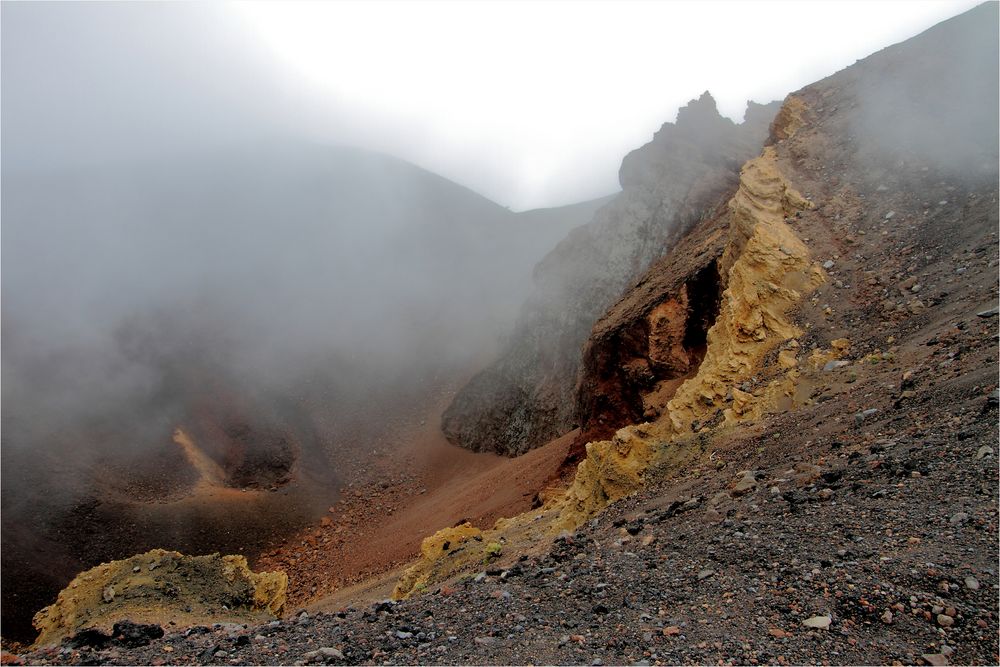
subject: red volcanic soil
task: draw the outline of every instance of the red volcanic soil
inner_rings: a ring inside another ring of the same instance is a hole
[[[447,395],[429,419],[400,427],[398,437],[402,444],[398,450],[375,459],[370,468],[344,487],[339,501],[329,509],[327,516],[266,552],[252,564],[256,570],[282,569],[289,575],[289,611],[308,605],[320,608],[389,596],[396,578],[384,575],[416,558],[422,540],[438,530],[467,520],[480,527],[490,527],[500,517],[515,515],[530,508],[558,472],[576,432],[568,434],[522,456],[513,459],[487,453],[474,453],[449,444],[439,429],[440,414],[451,398]],[[364,591],[353,586],[364,581]]]

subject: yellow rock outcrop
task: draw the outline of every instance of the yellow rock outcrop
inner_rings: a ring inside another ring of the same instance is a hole
[[[394,590],[394,597],[404,597],[412,592],[423,590],[429,581],[440,581],[449,577],[451,573],[459,570],[465,563],[486,559],[486,551],[483,545],[483,532],[467,522],[457,526],[444,529],[423,540],[421,546],[421,559],[404,573]]]
[[[571,486],[541,510],[499,521],[481,536],[483,541],[506,540],[511,544],[543,529],[550,533],[575,528],[609,504],[643,486],[647,471],[653,466],[677,463],[698,453],[691,443],[717,426],[760,417],[765,412],[794,405],[799,372],[795,341],[774,357],[773,368],[763,369],[766,358],[774,349],[801,334],[788,312],[825,279],[823,271],[810,260],[809,250],[784,219],[813,206],[791,186],[780,172],[775,147],[766,147],[761,155],[743,166],[738,190],[729,202],[729,241],[719,264],[724,286],[719,315],[707,334],[707,352],[695,376],[682,383],[657,422],[622,427],[611,440],[589,443]],[[458,573],[480,559],[480,552],[475,557],[443,568],[441,555],[429,562],[426,554],[400,582],[395,594],[401,598],[413,592],[415,580],[424,585]],[[775,123],[783,139],[792,135],[802,125],[805,106],[799,99],[790,97]],[[754,393],[738,388],[764,369],[778,376]],[[663,349],[670,351],[669,336],[662,334]],[[668,330],[662,323],[651,328],[654,333]]]
[[[792,137],[805,123],[806,104],[802,99],[795,96],[789,96],[785,101],[771,124],[771,136],[776,140],[780,141]]]
[[[691,436],[718,412],[728,421],[759,417],[763,411],[776,405],[779,397],[794,392],[795,364],[786,369],[786,377],[771,384],[758,398],[736,387],[759,371],[764,357],[778,345],[801,334],[787,315],[788,310],[823,281],[822,270],[810,262],[808,249],[783,220],[797,211],[812,206],[785,181],[778,168],[773,147],[743,167],[738,191],[730,201],[730,241],[720,263],[727,286],[723,294],[719,316],[708,332],[706,355],[695,377],[682,384],[667,406],[667,412],[655,423],[622,428],[612,441],[589,443],[587,449],[588,455],[567,492],[559,523],[563,527],[574,527],[601,508],[640,487],[646,468],[673,449],[672,458],[681,456],[676,447],[679,439]]]
[[[176,627],[222,622],[242,623],[274,619],[284,611],[288,577],[281,571],[257,573],[250,570],[245,557],[237,555],[186,556],[174,551],[156,549],[140,555],[99,565],[78,575],[58,596],[56,602],[36,613],[32,623],[39,632],[35,647],[54,644],[89,627],[109,633],[115,623],[126,619],[134,622],[163,624],[172,621]]]
[[[765,356],[778,345],[801,334],[787,315],[789,309],[824,280],[821,269],[810,262],[808,249],[784,221],[785,217],[812,206],[787,183],[779,171],[773,147],[767,147],[761,156],[744,165],[738,191],[730,201],[730,242],[721,261],[726,284],[719,316],[709,332],[706,356],[696,377],[681,387],[667,408],[672,432],[687,432],[693,420],[705,417],[706,409],[723,405],[734,387],[748,379],[758,371]],[[779,354],[779,365],[794,373],[794,353]]]
[[[633,492],[642,485],[645,471],[659,456],[659,448],[656,438],[636,427],[627,427],[619,430],[611,440],[587,443],[586,448],[587,456],[579,465],[573,482],[560,501],[559,527],[569,529],[575,528],[584,520],[609,504]]]

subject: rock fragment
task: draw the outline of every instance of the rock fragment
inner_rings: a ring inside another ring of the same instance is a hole
[[[816,615],[805,620],[801,623],[806,627],[818,629],[828,629],[832,622],[832,617],[828,615]]]
[[[301,659],[307,664],[330,664],[336,661],[341,661],[345,659],[344,654],[338,649],[331,647],[323,647],[316,650],[303,654]]]
[[[752,471],[744,471],[733,487],[731,492],[735,496],[743,495],[757,488],[757,482],[755,473]]]

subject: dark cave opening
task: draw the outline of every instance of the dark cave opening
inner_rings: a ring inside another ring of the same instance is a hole
[[[722,290],[719,277],[717,262],[712,262],[704,267],[686,282],[688,302],[688,314],[683,342],[684,347],[696,361],[695,369],[703,358],[707,347],[707,331],[714,323],[719,313]]]

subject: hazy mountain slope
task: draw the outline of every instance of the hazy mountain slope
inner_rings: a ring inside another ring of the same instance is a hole
[[[10,316],[88,320],[78,305],[123,278],[130,282],[97,314],[112,316],[142,300],[171,299],[197,290],[249,311],[264,297],[281,301],[282,315],[308,318],[304,324],[330,324],[332,313],[303,304],[319,297],[340,305],[348,296],[353,303],[337,314],[336,322],[370,316],[364,296],[390,286],[393,305],[416,311],[433,301],[459,315],[475,296],[489,300],[500,321],[523,296],[517,289],[541,254],[589,213],[586,207],[516,215],[453,183],[395,159],[355,150],[270,144],[165,162],[50,173],[5,170],[5,295]],[[164,267],[175,262],[178,270],[146,272],[147,267]],[[462,316],[471,322],[491,309]]]
[[[492,353],[530,287],[531,268],[570,229],[586,221],[600,202],[516,214],[466,189],[405,162],[360,150],[270,142],[155,162],[127,163],[82,169],[20,171],[6,162],[3,171],[3,603],[5,636],[28,632],[27,621],[80,567],[152,547],[250,552],[325,509],[343,477],[376,449],[396,446],[387,436],[396,420],[423,409],[443,388],[465,377],[471,362]],[[200,479],[173,434],[179,426],[222,471],[222,487],[201,498]],[[226,495],[228,488],[263,492]]]
[[[776,118],[778,146],[785,142],[786,125],[793,132],[811,119],[816,127],[810,142],[797,142],[784,148],[800,173],[824,177],[829,201],[823,205],[818,197],[819,184],[802,187],[833,227],[842,227],[846,218],[862,216],[870,225],[881,224],[883,237],[899,232],[894,227],[920,225],[921,233],[935,237],[934,257],[953,251],[952,245],[983,233],[984,203],[993,199],[998,175],[998,85],[996,3],[989,3],[902,43],[891,46],[793,95]],[[579,442],[608,437],[621,426],[662,415],[680,379],[698,365],[707,327],[714,320],[726,278],[719,267],[728,239],[712,227],[702,226],[686,237],[677,250],[656,262],[628,293],[597,322],[585,348],[577,403],[583,431]],[[867,260],[855,250],[864,241],[843,230],[821,250],[829,256],[851,254],[853,259],[836,259],[837,273],[845,262],[857,261],[856,269],[869,272],[851,279],[836,278],[835,286],[858,298],[858,291],[879,286],[890,305],[883,310],[910,307],[897,301],[887,268],[900,260],[887,248],[878,248],[878,261]],[[847,337],[871,336],[864,328],[876,314],[858,313],[852,322],[860,332],[843,331]],[[902,295],[911,299],[927,299],[927,279],[920,280],[926,289]],[[947,213],[953,204],[964,207],[959,221]],[[934,302],[946,297],[951,288],[934,285],[943,295],[931,295]],[[909,255],[913,248],[899,242],[896,248]],[[799,212],[797,218],[815,216],[810,212]]]
[[[724,192],[734,184],[739,166],[759,149],[776,106],[749,105],[745,122],[739,126],[719,115],[713,99],[707,93],[679,111],[676,123],[666,123],[650,143],[625,157],[619,174],[623,191],[600,210],[590,224],[569,234],[535,269],[535,287],[520,313],[517,328],[498,360],[476,376],[457,396],[443,418],[442,428],[452,442],[473,449],[516,455],[570,430],[576,420],[573,395],[582,346],[595,320],[653,260],[661,255]]]

